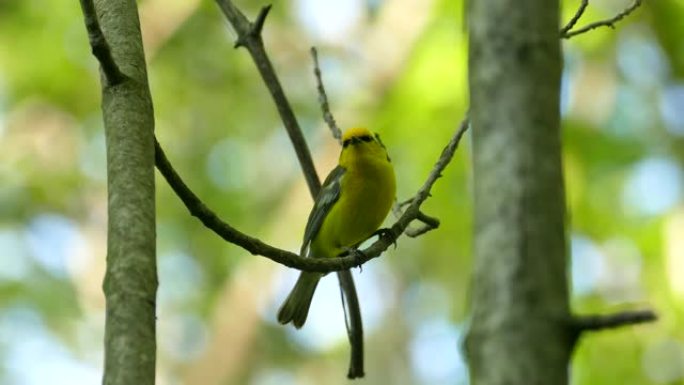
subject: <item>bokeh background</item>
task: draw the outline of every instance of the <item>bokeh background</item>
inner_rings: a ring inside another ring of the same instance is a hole
[[[613,30],[606,28],[563,42],[565,61],[562,98],[564,161],[568,193],[573,308],[584,313],[651,307],[660,315],[659,323],[584,336],[576,351],[571,371],[573,385],[684,384],[684,206],[683,201],[684,121],[684,3],[679,0],[660,0],[648,2]],[[106,256],[106,171],[98,66],[91,57],[78,2],[55,0],[0,0],[0,384],[100,384],[103,358],[104,300],[101,288]],[[393,158],[398,175],[398,198],[407,199],[421,184],[467,107],[467,39],[460,0],[294,0],[276,2],[264,30],[265,43],[309,142],[321,176],[335,165],[338,149],[321,120],[308,48],[317,45],[333,111],[341,127],[365,125],[380,132]],[[175,167],[207,205],[233,225],[272,244],[297,251],[311,201],[281,122],[246,51],[232,49],[235,35],[213,1],[190,0],[142,0],[139,4],[159,139]],[[347,384],[348,348],[336,279],[328,276],[319,286],[306,327],[299,331],[275,323],[275,313],[298,273],[225,243],[190,216],[162,179],[158,177],[158,384],[272,384]],[[361,384],[468,384],[467,369],[459,346],[468,324],[468,290],[471,264],[472,182],[468,136],[424,208],[441,219],[441,228],[417,239],[400,239],[399,246],[355,272],[366,329],[366,377]],[[624,0],[595,0],[579,25],[614,15],[629,4]],[[258,1],[238,3],[249,16],[258,12]],[[565,1],[563,19],[568,20],[578,4]]]

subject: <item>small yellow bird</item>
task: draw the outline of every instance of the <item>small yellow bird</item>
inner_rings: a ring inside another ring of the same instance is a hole
[[[353,128],[346,131],[342,138],[343,146],[337,167],[333,169],[327,177],[316,199],[307,223],[300,255],[315,258],[332,258],[348,252],[370,237],[381,225],[390,210],[395,198],[396,186],[394,170],[387,152],[378,135],[365,128]],[[297,329],[304,325],[317,284],[323,273],[302,272],[296,284],[278,312],[277,319],[282,324],[292,323]]]

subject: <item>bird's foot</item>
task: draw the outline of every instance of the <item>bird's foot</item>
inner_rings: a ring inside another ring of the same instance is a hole
[[[367,259],[367,255],[361,250],[355,247],[345,247],[342,252],[338,255],[339,257],[352,256],[355,258],[355,262],[358,266],[361,272],[362,272],[362,263],[360,263],[363,259]]]
[[[390,228],[380,228],[373,233],[372,232],[371,237],[376,235],[380,238],[384,238],[391,239],[395,249],[397,248],[397,245],[396,238],[392,237],[394,236],[393,230]]]

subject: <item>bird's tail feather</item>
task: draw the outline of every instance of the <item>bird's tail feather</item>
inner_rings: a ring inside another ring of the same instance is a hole
[[[310,306],[316,287],[322,275],[318,273],[302,272],[299,277],[294,287],[285,301],[281,306],[278,312],[277,318],[279,323],[284,324],[291,322],[298,329],[302,327],[306,320]]]

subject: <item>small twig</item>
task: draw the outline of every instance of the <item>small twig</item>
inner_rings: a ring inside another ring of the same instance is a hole
[[[612,18],[591,23],[583,27],[573,31],[562,29],[560,33],[561,38],[568,39],[573,37],[601,27],[606,27],[615,28],[615,24],[630,14],[638,8],[641,4],[643,0],[635,0],[633,4]]]
[[[317,83],[318,98],[323,116],[324,119],[331,131],[334,138],[341,144],[342,139],[342,134],[330,110],[327,94],[324,87],[322,79],[322,74],[320,69],[317,50],[314,46],[310,49],[314,64],[314,72]]]
[[[425,214],[420,210],[416,219],[424,223],[420,228],[407,228],[404,232],[408,237],[415,238],[439,227],[440,223],[439,219],[434,217],[429,216]]]
[[[411,238],[415,238],[439,227],[440,223],[440,219],[428,215],[419,210],[415,219],[423,223],[422,226],[416,228],[409,226],[403,231],[405,235]],[[403,213],[402,209],[413,202],[414,197],[404,201],[395,203],[392,208],[392,212],[397,219],[401,217]]]
[[[368,248],[362,252],[365,255],[362,260],[374,258],[376,254],[384,251],[404,232],[412,221],[421,217],[421,219],[426,225],[435,224],[435,219],[424,214],[420,211],[420,207],[425,200],[430,196],[430,191],[435,182],[441,177],[442,172],[450,162],[458,146],[463,135],[467,130],[469,126],[469,119],[467,115],[461,122],[456,132],[442,152],[422,187],[418,190],[414,197],[406,201],[400,203],[396,206],[402,207],[408,204],[408,208],[403,213],[397,221],[390,229],[391,237],[383,237]],[[436,222],[438,227],[439,221]]]
[[[99,23],[93,0],[80,0],[80,2],[88,35],[92,53],[97,59],[100,64],[102,71],[109,86],[114,86],[124,81],[126,77],[120,70],[115,61],[112,55],[111,49],[105,38]]]
[[[573,317],[572,324],[573,328],[578,332],[591,331],[600,331],[606,329],[657,321],[657,316],[652,310],[643,310],[641,311],[629,311],[605,315],[599,315],[577,316]]]
[[[427,190],[420,189],[415,196],[395,204],[392,209],[394,215],[401,220],[409,210],[416,210],[411,214],[412,220],[418,220],[423,222],[423,226],[416,228],[405,226],[403,231],[408,237],[415,238],[439,227],[440,223],[439,219],[428,215],[419,210],[420,206],[424,200],[431,196],[429,187]],[[458,131],[444,150],[440,159],[433,169],[428,179],[433,184],[438,179],[442,177],[442,171],[453,155],[455,148],[451,149],[449,146],[453,144],[457,146],[460,138],[468,127],[469,123],[468,117],[466,116],[459,127]],[[444,156],[450,152],[448,159],[442,168],[438,167]],[[408,205],[410,208],[402,213],[402,209]],[[418,208],[415,209],[417,203]]]
[[[572,29],[583,14],[588,6],[589,0],[581,0],[581,2],[580,6],[574,15],[566,25],[560,30],[561,36],[565,35],[566,33]]]
[[[270,4],[262,7],[254,22],[250,22],[243,16],[245,21],[247,21],[248,29],[243,32],[245,33],[239,33],[238,37],[234,45],[234,48],[247,47],[248,42],[246,41],[249,39],[261,39],[261,33],[266,19],[272,7]],[[237,31],[239,27],[235,27]],[[237,9],[236,7],[237,12],[241,12]],[[231,19],[231,23],[233,22]]]
[[[416,197],[414,197],[410,198],[405,200],[406,201],[398,202],[397,206],[398,204],[399,209],[403,209],[403,207],[408,205],[412,203],[415,198]]]

